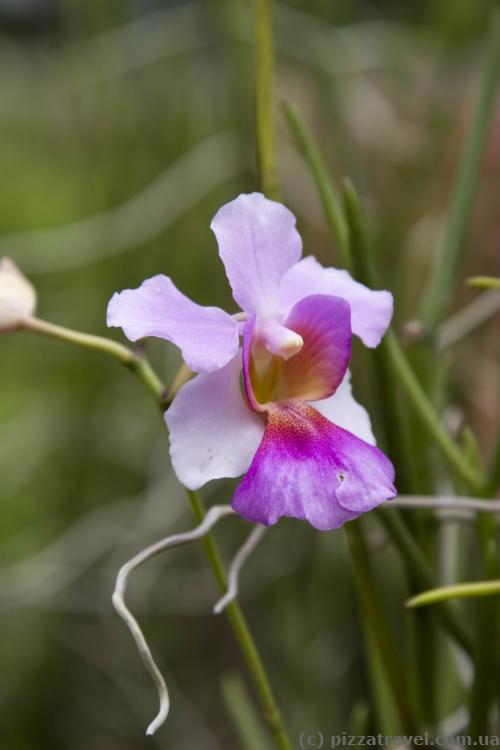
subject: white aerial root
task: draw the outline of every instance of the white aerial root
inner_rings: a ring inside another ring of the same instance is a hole
[[[236,555],[229,569],[228,578],[228,587],[227,591],[224,595],[214,606],[213,611],[216,614],[220,614],[231,602],[235,600],[238,594],[239,578],[241,570],[250,555],[257,546],[267,531],[267,527],[259,525],[257,525],[252,531]]]
[[[167,718],[170,704],[168,691],[165,680],[156,664],[141,628],[125,603],[126,588],[130,574],[148,560],[168,549],[198,540],[205,536],[222,517],[235,514],[230,505],[213,506],[199,525],[190,531],[169,536],[144,549],[122,566],[118,574],[112,599],[113,605],[132,635],[144,664],[154,682],[158,692],[160,705],[157,715],[147,728],[146,735],[153,735]],[[433,497],[425,496],[400,496],[393,501],[384,503],[382,507],[396,507],[404,509],[426,508],[436,510],[500,513],[500,501],[488,500],[466,497],[444,496]],[[252,531],[236,555],[229,569],[227,593],[214,605],[214,613],[220,614],[237,596],[240,573],[245,563],[267,531],[266,527],[258,525]]]
[[[471,497],[449,496],[436,496],[401,495],[393,500],[383,504],[381,507],[396,507],[402,509],[429,509],[434,510],[483,512],[500,513],[500,501],[481,499]]]
[[[136,569],[151,558],[168,549],[195,541],[205,536],[221,518],[235,513],[229,505],[212,507],[198,526],[190,531],[169,536],[144,549],[122,566],[118,574],[112,600],[114,607],[127,626],[133,637],[144,664],[155,684],[158,692],[160,707],[156,716],[146,730],[147,735],[153,735],[167,718],[170,704],[168,691],[165,680],[156,664],[144,635],[137,621],[128,608],[125,602],[125,594],[129,576]]]

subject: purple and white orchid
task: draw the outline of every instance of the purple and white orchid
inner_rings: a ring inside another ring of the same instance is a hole
[[[312,256],[301,259],[302,245],[293,214],[284,206],[255,193],[240,196],[220,209],[211,223],[234,298],[243,312],[233,316],[215,307],[201,307],[184,296],[167,276],[158,275],[143,282],[139,288],[115,294],[108,305],[108,325],[121,327],[131,341],[152,335],[172,342],[180,348],[186,364],[198,375],[182,387],[165,416],[170,433],[170,450],[174,469],[181,483],[193,491],[213,479],[245,475],[234,493],[233,507],[242,517],[269,526],[284,515],[304,519],[321,531],[335,528],[395,496],[393,465],[376,446],[367,412],[352,396],[348,368],[352,332],[368,347],[377,347],[389,324],[393,307],[392,295],[386,291],[374,291],[353,280],[346,271],[322,267]]]

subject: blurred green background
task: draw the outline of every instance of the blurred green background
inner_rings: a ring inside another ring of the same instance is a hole
[[[217,593],[196,547],[151,563],[135,577],[130,597],[168,679],[173,703],[170,719],[155,739],[146,740],[143,730],[156,711],[156,696],[127,632],[111,608],[110,597],[119,564],[149,541],[192,524],[184,496],[170,469],[166,437],[153,404],[132,376],[104,356],[26,334],[0,338],[0,749],[5,750],[133,750],[145,747],[228,750],[241,747],[221,686],[243,666],[226,622],[209,614]],[[38,286],[40,317],[85,331],[104,334],[106,304],[114,291],[136,286],[145,278],[163,271],[197,302],[234,308],[208,223],[219,206],[241,192],[257,189],[254,140],[252,3],[236,0],[173,2],[155,0],[0,0],[0,255],[10,255]],[[489,3],[482,0],[315,0],[282,2],[275,4],[278,92],[296,101],[324,149],[334,177],[352,176],[365,198],[373,228],[382,283],[396,295],[396,323],[400,330],[414,316],[437,250],[453,174],[477,88]],[[354,582],[342,532],[320,534],[301,523],[283,521],[268,535],[244,572],[242,598],[295,740],[304,728],[338,734],[356,724],[379,732]],[[497,343],[499,328],[491,323],[443,356],[453,404],[444,414],[453,430],[467,417],[487,455],[499,420]],[[468,274],[498,274],[499,236],[500,112],[488,146],[467,254],[450,312],[478,294],[462,286]],[[279,116],[281,174],[287,203],[298,216],[306,250],[327,263],[338,263],[311,180]],[[370,519],[370,538],[386,596],[384,605],[401,632],[407,584],[381,529]],[[149,352],[168,383],[180,362],[174,347],[152,342]],[[242,520],[225,520],[218,533],[228,560],[249,529]],[[354,383],[360,401],[371,403],[363,353],[355,350]],[[214,483],[203,491],[208,502],[230,499],[230,486]],[[458,705],[448,705],[444,688],[440,700],[451,716]]]

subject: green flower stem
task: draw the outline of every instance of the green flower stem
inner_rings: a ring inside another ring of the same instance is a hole
[[[406,606],[410,608],[416,608],[444,602],[455,599],[485,597],[496,596],[500,595],[500,580],[486,580],[483,581],[455,584],[431,589],[423,592],[411,598],[406,602]]]
[[[264,715],[277,747],[281,750],[291,750],[292,746],[288,737],[266,672],[263,663],[241,609],[237,602],[233,601],[225,610],[244,657],[262,705]],[[227,576],[218,547],[212,535],[208,534],[203,540],[204,551],[210,567],[222,592],[227,591]],[[205,513],[205,509],[199,493],[187,490],[194,518],[199,522],[203,520]]]
[[[276,147],[276,136],[274,120],[273,74],[272,17],[271,0],[255,0],[256,25],[255,29],[256,37],[255,65],[256,77],[255,81],[256,93],[256,128],[258,160],[262,191],[269,198],[279,200],[280,196]]]
[[[312,135],[303,120],[297,107],[291,101],[284,101],[283,106],[285,115],[298,147],[311,170],[322,205],[326,220],[333,238],[336,242],[346,269],[351,267],[351,258],[349,246],[349,232],[344,215],[342,204],[337,191],[334,186],[325,163]]]
[[[132,371],[146,387],[163,412],[171,399],[171,392],[165,389],[161,381],[147,360],[124,345],[107,338],[82,333],[35,318],[27,318],[24,322],[25,329],[79,346],[103,352],[113,357]],[[291,745],[286,733],[263,663],[241,609],[237,603],[233,601],[226,609],[228,618],[247,665],[263,708],[265,717],[278,750],[291,750]],[[221,591],[225,592],[227,588],[227,577],[224,565],[214,538],[209,534],[204,538],[203,543],[207,560]],[[187,491],[192,511],[196,520],[201,522],[205,514],[203,502],[198,493]],[[182,371],[172,385],[189,376],[188,370]]]
[[[134,352],[126,346],[105,337],[88,334],[77,331],[33,317],[25,318],[24,324],[24,328],[32,331],[38,333],[83,347],[105,352],[124,364],[128,365],[134,359]]]
[[[24,320],[24,329],[83,347],[106,353],[119,361],[135,373],[159,403],[160,407],[164,408],[167,394],[161,381],[147,360],[144,356],[121,344],[105,337],[97,336],[80,332],[33,317],[29,317]]]
[[[494,9],[489,27],[489,40],[478,99],[468,135],[457,171],[452,194],[448,220],[446,226],[438,265],[432,276],[430,285],[423,305],[423,320],[428,330],[433,330],[440,320],[450,295],[454,276],[460,257],[468,224],[473,210],[481,164],[494,111],[497,89],[500,78],[500,9]]]
[[[352,560],[353,560],[357,584],[360,595],[364,618],[381,657],[380,662],[382,668],[393,699],[400,715],[402,725],[405,732],[413,731],[419,728],[411,705],[408,699],[407,680],[402,669],[402,660],[394,645],[394,641],[390,634],[391,629],[380,604],[381,597],[378,592],[367,552],[365,540],[359,520],[349,523],[344,527]]]

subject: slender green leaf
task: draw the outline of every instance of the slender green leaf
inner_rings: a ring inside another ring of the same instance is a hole
[[[473,287],[487,289],[500,289],[500,278],[487,276],[477,276],[475,277],[470,277],[467,281],[467,285]]]
[[[221,682],[223,695],[227,708],[240,739],[242,747],[246,750],[269,750],[269,745],[262,726],[261,721],[244,682],[240,675],[233,673],[223,674]]]
[[[394,400],[394,393],[389,383],[395,378],[402,387],[419,416],[422,424],[426,429],[429,436],[439,448],[451,467],[475,493],[480,492],[482,485],[481,475],[469,462],[443,426],[439,417],[411,367],[393,332],[389,331],[386,335],[380,349],[384,356],[384,374],[391,379],[385,382],[385,389],[390,393],[390,398],[383,401],[387,405]],[[365,220],[357,192],[351,182],[345,181],[343,194],[349,228],[351,233],[351,252],[357,278],[369,286],[375,286],[372,267],[372,262],[367,245]],[[401,442],[405,432],[402,424],[392,443]],[[401,419],[396,424],[400,427]]]
[[[380,664],[392,698],[400,716],[402,725],[408,728],[416,725],[416,721],[406,688],[407,680],[402,669],[402,661],[394,645],[394,640],[383,610],[380,605],[380,597],[378,593],[370,562],[368,558],[365,540],[359,520],[345,525],[345,531],[351,556],[353,563],[365,621],[377,649]]]
[[[406,602],[406,606],[411,608],[424,606],[447,601],[452,599],[467,598],[475,598],[479,597],[500,595],[500,580],[488,580],[479,582],[455,584],[432,589],[423,592],[413,597]]]
[[[458,166],[450,204],[449,213],[438,263],[433,273],[423,307],[423,319],[428,329],[433,329],[439,321],[450,297],[455,273],[460,257],[476,196],[478,180],[491,122],[494,114],[497,89],[500,78],[500,10],[495,9],[490,23],[488,44],[478,100],[460,162]]]
[[[284,101],[283,106],[285,115],[298,147],[311,170],[322,205],[326,220],[332,235],[337,244],[344,264],[347,268],[351,268],[351,259],[349,247],[349,233],[344,214],[341,199],[332,181],[328,170],[313,136],[302,118],[300,113],[296,106],[290,101]]]

